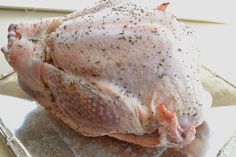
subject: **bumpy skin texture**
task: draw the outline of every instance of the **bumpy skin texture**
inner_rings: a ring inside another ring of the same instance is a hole
[[[211,97],[203,88],[199,78],[199,72],[198,51],[192,30],[187,26],[177,21],[174,16],[164,11],[147,9],[132,2],[102,1],[95,7],[74,13],[65,17],[52,18],[34,22],[18,24],[9,26],[8,46],[2,50],[10,64],[18,73],[20,86],[50,112],[69,125],[73,129],[86,136],[97,136],[108,135],[129,142],[148,147],[166,146],[171,147],[181,147],[191,142],[195,135],[195,128],[203,122],[205,110],[211,105]]]

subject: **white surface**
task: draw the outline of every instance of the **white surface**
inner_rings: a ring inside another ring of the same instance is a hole
[[[196,30],[198,38],[198,42],[200,46],[202,63],[222,77],[228,81],[236,85],[236,69],[235,71],[236,63],[236,43],[235,45],[236,39],[236,24],[227,24],[223,25],[219,24],[215,24],[193,23],[187,23],[190,25]]]
[[[232,16],[235,11],[234,6],[234,1],[232,0],[217,1],[213,0],[157,0],[135,0],[140,2],[145,5],[153,7],[163,2],[170,2],[169,11],[173,12],[176,15],[180,18],[200,20],[204,20],[231,23],[236,21]],[[50,9],[67,11],[70,10],[77,10],[91,5],[95,2],[100,0],[49,0],[51,1],[43,0],[21,0],[19,4],[19,0],[0,0],[0,7],[26,8],[39,9]]]
[[[19,0],[0,0],[0,7],[5,8],[30,8],[34,9],[53,10],[70,11],[84,8],[90,6],[95,2],[99,0],[97,0],[58,0],[49,0],[51,1],[43,0],[20,0],[20,2],[19,4]]]
[[[11,130],[13,130],[17,128],[20,128],[22,124],[24,121],[25,117],[25,113],[33,110],[37,107],[35,102],[10,96],[0,95],[0,98],[1,102],[5,102],[0,104],[0,109],[1,107],[0,114],[2,119],[1,120],[5,122],[7,122],[5,123],[10,125],[6,126]],[[12,110],[12,114],[9,114],[9,112],[5,112],[7,111],[4,109]],[[13,109],[16,108],[17,108],[18,104],[22,106],[16,110]],[[14,121],[16,119],[19,121]],[[17,106],[14,107],[14,105],[17,105]],[[9,105],[6,105],[7,104]]]

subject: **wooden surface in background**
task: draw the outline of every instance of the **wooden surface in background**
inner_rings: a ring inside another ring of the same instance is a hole
[[[3,143],[3,142],[0,138],[0,156],[3,157],[12,157],[12,156],[7,149],[5,145],[5,143]]]

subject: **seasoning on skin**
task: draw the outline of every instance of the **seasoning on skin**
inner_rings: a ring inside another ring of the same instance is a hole
[[[57,50],[63,49],[63,56],[68,60],[67,67],[58,67],[51,63],[55,68],[63,73],[61,80],[57,81],[60,86],[61,93],[66,93],[65,99],[61,94],[57,102],[65,103],[69,102],[73,107],[77,107],[75,111],[79,117],[87,118],[88,121],[92,119],[91,117],[99,115],[106,115],[103,121],[108,121],[105,126],[100,127],[107,129],[107,123],[112,122],[113,116],[110,108],[106,113],[106,107],[95,108],[102,105],[109,106],[111,103],[118,104],[110,106],[121,106],[129,105],[129,107],[135,106],[135,103],[131,105],[125,101],[121,105],[117,99],[120,99],[120,96],[112,96],[108,98],[116,99],[101,103],[95,102],[100,100],[94,96],[96,92],[92,97],[89,93],[91,89],[99,91],[98,93],[104,93],[100,88],[95,89],[96,83],[88,81],[83,84],[73,82],[69,84],[72,92],[81,87],[88,89],[85,93],[82,90],[73,97],[72,95],[67,95],[65,88],[66,82],[63,77],[70,77],[70,81],[75,78],[69,76],[63,69],[70,68],[75,75],[82,72],[81,76],[88,76],[96,81],[100,81],[99,74],[104,77],[114,81],[114,85],[120,88],[118,95],[120,95],[126,99],[137,98],[140,102],[138,105],[149,105],[148,102],[142,102],[148,96],[152,97],[145,90],[152,86],[155,91],[153,84],[161,80],[165,86],[165,76],[169,78],[177,77],[177,72],[179,77],[170,81],[178,81],[182,78],[187,77],[183,93],[191,96],[192,92],[191,75],[195,76],[196,66],[188,67],[187,62],[183,64],[181,58],[178,63],[191,70],[190,73],[182,73],[171,67],[172,59],[179,59],[174,57],[180,53],[173,55],[173,50],[169,48],[172,46],[165,42],[169,37],[173,35],[173,41],[179,42],[182,37],[191,32],[186,26],[185,31],[179,33],[175,28],[175,21],[170,18],[175,18],[170,16],[164,12],[155,11],[151,11],[130,3],[125,6],[114,6],[109,11],[112,1],[106,0],[105,3],[109,5],[108,9],[104,9],[100,11],[99,15],[102,19],[95,18],[96,13],[93,13],[79,17],[85,24],[80,25],[81,29],[77,27],[72,27],[69,25],[57,29],[63,33],[59,34],[56,30],[56,37],[55,41],[59,41],[54,50],[50,47],[52,53]],[[198,110],[191,106],[201,106],[205,104],[189,100],[184,101],[180,105],[176,104],[177,113],[187,116],[195,115]],[[153,110],[148,113],[145,119],[150,120],[152,115],[153,121],[156,121]],[[82,57],[81,62],[79,57],[77,63],[71,63],[70,61],[76,54]],[[46,56],[38,52],[39,48],[34,47],[34,54],[42,58]],[[135,120],[135,115],[132,110],[128,113],[130,120]],[[78,95],[84,95],[90,95],[90,98],[83,98]],[[169,31],[164,31],[161,27],[170,27]],[[91,100],[92,102],[86,101],[86,105],[78,100]],[[119,125],[112,127],[113,131],[118,130]],[[181,55],[191,54],[191,50],[185,49],[189,51]],[[74,19],[70,19],[72,24],[78,22]],[[160,22],[160,29],[154,28]],[[189,104],[192,108],[183,106],[183,104]],[[100,121],[96,119],[96,124],[100,125]],[[177,47],[177,51],[182,52],[182,49]],[[111,24],[115,31],[109,29]],[[124,130],[123,132],[132,133],[134,132]],[[58,64],[62,63],[58,56]],[[90,105],[91,111],[86,107]],[[72,98],[76,102],[73,105]],[[149,127],[149,125],[145,125],[141,127]],[[90,127],[96,129],[95,125]],[[138,122],[143,123],[138,118]],[[164,16],[169,16],[170,22],[168,18]],[[60,54],[62,51],[54,54]],[[93,71],[89,69],[97,69]],[[88,113],[93,111],[93,114]],[[162,113],[167,115],[167,112]],[[162,42],[155,42],[160,40]],[[94,45],[89,43],[95,43]],[[23,45],[17,45],[20,47]],[[78,129],[81,127],[75,127]],[[87,44],[82,43],[87,42]]]

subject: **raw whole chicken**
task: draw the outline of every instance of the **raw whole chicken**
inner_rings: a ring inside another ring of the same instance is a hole
[[[8,43],[7,47],[1,48],[6,58],[18,75],[20,85],[23,90],[34,98],[46,109],[76,131],[86,136],[102,136],[107,135],[125,141],[147,147],[182,147],[194,140],[196,129],[203,121],[205,112],[211,103],[211,96],[204,90],[199,77],[200,68],[198,50],[192,29],[179,21],[171,14],[164,11],[165,6],[161,6],[156,9],[150,9],[142,6],[132,1],[113,1],[103,0],[93,7],[76,12],[64,17],[52,18],[25,23],[9,25]]]

